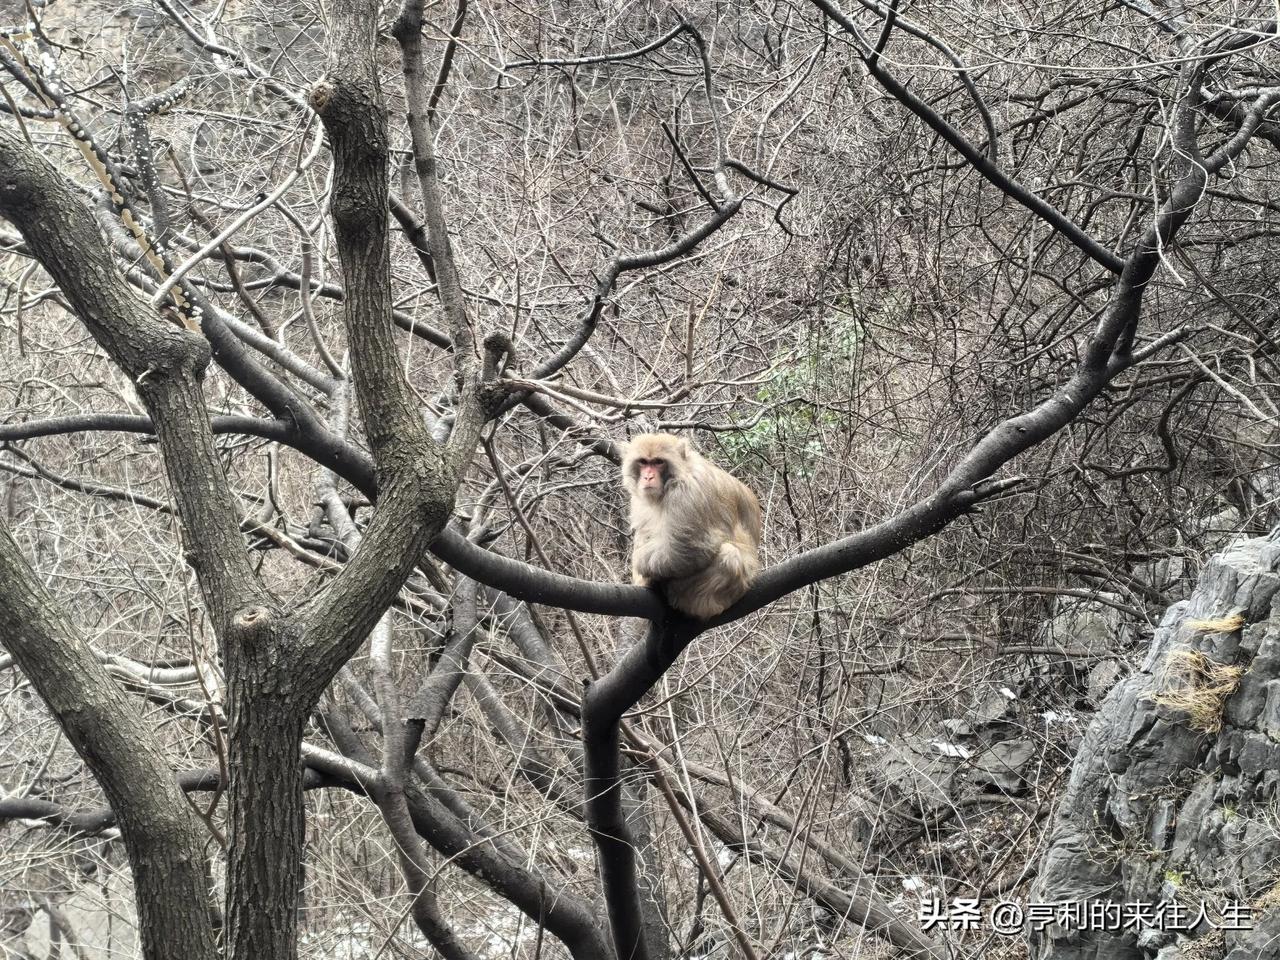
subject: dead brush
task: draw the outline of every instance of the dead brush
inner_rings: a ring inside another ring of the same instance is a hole
[[[1209,733],[1217,733],[1221,728],[1224,703],[1238,687],[1245,668],[1217,663],[1201,652],[1193,650],[1178,650],[1169,654],[1164,663],[1159,680],[1160,692],[1148,694],[1148,698],[1156,703],[1186,715],[1188,724],[1194,729]]]
[[[1193,619],[1186,621],[1186,626],[1193,631],[1204,633],[1212,632],[1223,633],[1230,633],[1240,629],[1245,625],[1245,619],[1243,615],[1236,613],[1224,617],[1211,619]]]

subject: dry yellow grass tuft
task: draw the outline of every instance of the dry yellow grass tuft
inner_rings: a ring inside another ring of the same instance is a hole
[[[1186,714],[1191,728],[1213,734],[1221,729],[1223,708],[1226,700],[1238,687],[1245,668],[1217,663],[1199,651],[1179,650],[1170,654],[1164,664],[1160,684],[1162,691],[1148,695],[1154,702]]]
[[[1262,894],[1252,903],[1252,907],[1256,910],[1265,911],[1280,907],[1280,878],[1274,885]]]
[[[1192,620],[1186,621],[1186,626],[1195,632],[1210,632],[1229,633],[1240,629],[1245,623],[1244,617],[1239,614],[1233,614],[1225,617],[1214,619]]]

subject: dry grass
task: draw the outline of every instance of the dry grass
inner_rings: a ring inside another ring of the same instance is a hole
[[[1214,619],[1199,619],[1186,621],[1186,626],[1193,631],[1206,633],[1210,632],[1223,633],[1229,633],[1240,629],[1245,623],[1244,617],[1239,614],[1233,614],[1228,616]]]
[[[1199,651],[1181,650],[1171,653],[1165,661],[1160,682],[1161,692],[1150,694],[1149,698],[1158,704],[1184,713],[1191,728],[1214,734],[1221,729],[1223,708],[1226,700],[1238,687],[1245,668],[1217,663]]]
[[[1211,930],[1205,935],[1181,945],[1179,954],[1180,960],[1220,960],[1227,955],[1227,947],[1225,931],[1219,928]],[[1254,924],[1258,922],[1261,914],[1280,906],[1280,881],[1251,903]]]
[[[1178,956],[1182,960],[1222,960],[1226,954],[1225,932],[1220,929],[1214,929],[1204,936],[1188,942],[1181,945]]]
[[[1280,908],[1280,879],[1272,887],[1253,901],[1252,905],[1255,911],[1268,911],[1273,909]]]

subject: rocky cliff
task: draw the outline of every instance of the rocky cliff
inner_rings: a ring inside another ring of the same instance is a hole
[[[1084,738],[1059,806],[1031,898],[1033,904],[1062,903],[1058,920],[1031,934],[1031,956],[1037,960],[1261,960],[1280,956],[1280,543],[1267,538],[1239,542],[1211,560],[1191,597],[1167,610],[1142,667],[1112,688]]]

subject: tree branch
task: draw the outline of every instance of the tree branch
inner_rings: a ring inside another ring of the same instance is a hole
[[[377,4],[371,0],[337,0],[331,7],[330,61],[327,76],[312,90],[311,101],[327,130],[335,165],[331,210],[346,289],[343,310],[356,392],[377,471],[378,506],[360,547],[340,574],[308,605],[304,628],[308,693],[316,698],[387,609],[452,510],[457,474],[428,434],[402,369],[393,335],[389,239],[388,142],[385,108],[373,56],[377,29]],[[466,353],[455,340],[455,357]]]
[[[161,744],[129,697],[118,687],[87,642],[59,612],[59,603],[39,582],[6,528],[0,525],[0,637],[102,787],[117,815],[130,858],[145,956],[151,960],[214,960],[218,955],[210,917],[209,883],[200,827],[180,791]]]
[[[92,215],[65,178],[12,131],[0,127],[0,212],[18,227],[37,258],[59,286],[91,334],[132,381],[154,424],[182,524],[188,559],[194,567],[216,628],[223,633],[236,610],[268,599],[251,568],[236,519],[238,511],[215,446],[200,386],[210,353],[202,337],[167,322],[140,302],[117,268],[111,248],[97,228]]]
[[[1123,258],[1104,247],[1065,215],[999,168],[992,158],[973,145],[962,133],[890,73],[879,60],[870,58],[872,48],[850,17],[831,0],[810,0],[828,17],[853,37],[868,72],[895,98],[915,114],[963,156],[973,168],[1003,193],[1026,208],[1049,225],[1093,260],[1113,273],[1119,273],[1124,264]]]

